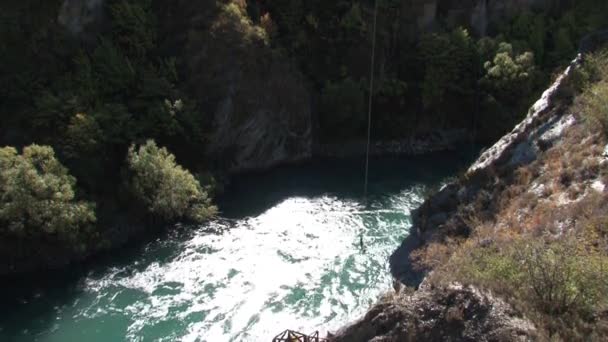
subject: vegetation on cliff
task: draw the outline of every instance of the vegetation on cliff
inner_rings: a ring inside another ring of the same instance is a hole
[[[437,9],[436,23],[428,34],[417,27],[419,13],[412,4],[405,5],[403,1],[379,0],[377,61],[375,97],[374,136],[378,139],[400,138],[439,129],[464,128],[475,133],[477,139],[491,143],[519,122],[532,102],[544,90],[553,72],[568,64],[576,55],[580,38],[590,32],[603,28],[608,11],[607,4],[591,0],[563,3],[553,10],[540,11],[522,10],[516,16],[489,23],[486,37],[475,37],[465,21],[460,28]],[[269,0],[265,1],[248,1],[248,8],[253,21],[265,27],[272,27],[270,43],[297,61],[301,70],[312,82],[323,100],[319,107],[321,138],[327,140],[364,137],[366,119],[360,104],[365,103],[369,92],[369,59],[372,37],[373,2],[360,0],[340,1],[307,1]],[[353,114],[345,121],[341,110],[336,110],[333,104],[347,98]],[[439,7],[457,7],[466,12],[467,4],[448,4],[439,0]]]
[[[70,243],[72,247],[79,249],[85,248],[81,244],[82,236],[89,232],[95,220],[94,206],[90,203],[75,200],[75,188],[76,180],[69,174],[67,169],[56,159],[53,149],[47,146],[32,145],[23,149],[22,154],[18,154],[16,149],[9,147],[0,149],[0,230],[3,235],[10,235],[28,240],[44,239],[45,238],[61,240]]]
[[[548,145],[538,159],[526,165],[493,170],[486,183],[476,185],[474,180],[464,183],[467,187],[481,186],[482,190],[465,203],[461,203],[448,221],[439,228],[441,233],[430,239],[428,244],[412,255],[419,267],[433,270],[428,282],[443,288],[454,282],[476,286],[505,298],[541,329],[541,336],[549,340],[600,340],[607,335],[605,311],[608,305],[608,258],[606,206],[608,198],[605,190],[608,183],[604,147],[608,141],[604,127],[606,120],[606,81],[608,77],[608,54],[600,52],[592,56],[587,56],[584,66],[574,71],[561,95],[560,103],[554,104],[559,111],[575,114],[566,118],[559,134],[564,134],[558,143]],[[579,94],[572,98],[572,91]]]
[[[217,210],[211,203],[206,192],[192,174],[175,163],[175,157],[164,148],[159,148],[152,140],[136,149],[134,145],[129,148],[127,164],[132,174],[130,186],[135,197],[146,206],[149,213],[163,220],[173,220],[187,218],[196,222],[201,222],[215,215]]]
[[[21,147],[34,143],[48,145],[24,147],[22,156],[15,155],[15,148],[4,148],[2,164],[3,175],[2,198],[2,222],[13,235],[1,234],[0,238],[11,242],[19,231],[14,228],[21,224],[23,239],[11,253],[21,259],[43,259],[31,267],[40,268],[55,266],[52,258],[35,252],[37,246],[48,244],[65,244],[65,250],[77,245],[78,252],[92,252],[116,242],[108,226],[123,224],[115,222],[118,212],[128,212],[130,217],[138,217],[141,222],[169,222],[185,217],[199,221],[209,218],[215,210],[198,180],[177,164],[172,154],[150,142],[137,153],[132,151],[126,164],[129,145],[150,139],[181,153],[179,157],[194,164],[193,152],[202,149],[204,144],[203,119],[195,103],[180,90],[176,58],[159,50],[159,23],[151,1],[107,1],[104,11],[109,20],[97,38],[80,41],[55,23],[61,2],[48,0],[42,8],[34,1],[12,2],[0,16],[1,65],[0,143]],[[16,271],[32,270],[16,262]],[[126,189],[132,189],[134,196],[125,196]],[[75,193],[85,202],[74,202]]]

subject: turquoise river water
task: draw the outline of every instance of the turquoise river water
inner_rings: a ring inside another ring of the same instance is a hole
[[[75,270],[57,273],[53,278],[23,287],[12,285],[0,295],[0,341],[110,342],[115,341],[270,341],[274,335],[288,328],[308,332],[319,331],[323,334],[361,316],[381,293],[391,288],[388,258],[406,236],[411,225],[410,212],[418,206],[429,191],[437,188],[471,159],[461,153],[445,153],[416,158],[378,159],[371,162],[370,195],[366,203],[362,197],[362,164],[361,160],[320,162],[280,168],[269,172],[238,177],[218,201],[222,214],[217,220],[200,226],[186,227],[178,225],[162,236],[121,249]],[[364,250],[359,246],[363,236]]]

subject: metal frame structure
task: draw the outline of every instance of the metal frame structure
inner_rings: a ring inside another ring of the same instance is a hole
[[[286,330],[280,334],[275,337],[271,342],[330,342],[327,339],[319,337],[319,333],[318,331],[311,335],[306,335],[299,332],[294,331],[290,330]]]

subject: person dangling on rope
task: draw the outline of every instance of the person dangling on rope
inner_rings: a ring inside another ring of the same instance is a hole
[[[362,252],[365,253],[366,251],[365,245],[364,244],[363,235],[361,232],[360,237],[360,247]]]

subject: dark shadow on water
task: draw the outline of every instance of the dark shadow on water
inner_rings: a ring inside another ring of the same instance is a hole
[[[364,179],[364,158],[355,158],[336,160],[319,160],[305,164],[285,166],[260,173],[251,173],[235,176],[226,189],[226,194],[218,198],[217,202],[223,217],[237,219],[259,215],[287,198],[294,197],[314,198],[327,195],[371,205],[376,201],[380,201],[418,184],[432,186],[449,176],[454,175],[471,161],[474,155],[469,149],[431,154],[413,157],[387,157],[373,158],[370,162],[369,197],[367,202],[363,197]]]
[[[26,327],[29,331],[27,336],[32,336],[39,332],[47,331],[53,324],[58,313],[72,305],[75,299],[80,297],[84,292],[84,282],[88,277],[99,278],[114,268],[119,268],[125,273],[133,273],[144,269],[154,262],[162,262],[172,260],[181,250],[178,246],[188,240],[196,232],[186,226],[177,226],[171,230],[157,231],[118,248],[100,254],[82,263],[75,263],[63,269],[43,272],[17,277],[10,277],[2,278],[0,284],[0,337],[0,341],[10,341],[17,338]]]

